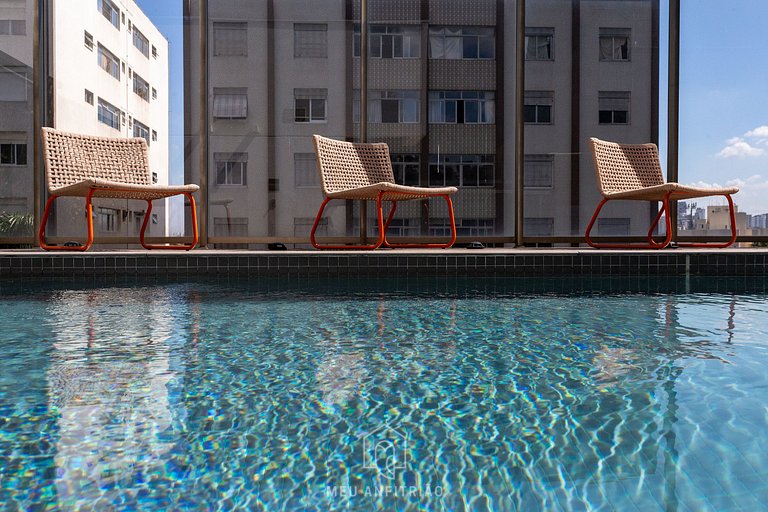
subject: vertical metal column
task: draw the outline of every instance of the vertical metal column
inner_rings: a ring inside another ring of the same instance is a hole
[[[199,160],[199,178],[200,194],[198,222],[199,230],[199,247],[208,247],[208,181],[209,177],[208,168],[208,161],[209,147],[208,143],[209,127],[208,79],[208,0],[200,0],[199,25],[199,33],[200,43],[199,47],[200,55],[199,100],[200,114],[199,125],[200,123],[199,140],[200,149]]]
[[[43,44],[43,15],[44,9],[43,0],[33,1],[33,60],[32,80],[33,94],[33,141],[32,145],[33,151],[33,201],[34,235],[39,232],[42,214],[42,163],[40,141],[43,111],[43,96],[45,77],[42,66],[44,61],[43,54],[46,50]],[[33,246],[39,247],[38,237],[33,235]]]
[[[515,215],[515,246],[522,246],[524,242],[524,157],[525,151],[524,142],[524,110],[525,76],[525,0],[516,0],[516,22],[515,26],[516,48],[515,68],[516,72],[515,83]]]
[[[667,181],[678,182],[679,134],[679,88],[680,70],[679,66],[680,52],[680,0],[669,0],[669,40],[668,63],[668,100]],[[676,240],[677,234],[677,201],[671,200],[669,213],[671,221],[672,241]]]
[[[368,35],[368,0],[361,0],[361,15],[360,24],[361,32],[360,67],[360,142],[367,142],[368,108],[367,98],[368,86],[368,48],[369,44]],[[367,201],[362,199],[360,209],[360,240],[362,244],[367,244]]]

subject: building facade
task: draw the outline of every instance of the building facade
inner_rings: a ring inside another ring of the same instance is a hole
[[[45,6],[44,46],[40,49],[46,53],[47,68],[42,71],[47,84],[45,124],[66,131],[110,137],[144,137],[149,145],[149,162],[154,182],[168,184],[169,125],[168,114],[169,43],[133,0],[78,0],[69,2],[48,2]],[[0,172],[9,197],[0,199],[15,208],[31,212],[33,196],[32,144],[33,132],[31,70],[33,0],[13,1],[14,18],[26,19],[26,26],[17,43],[7,45],[0,34],[0,49],[18,48],[15,59],[20,63],[11,70],[12,78],[0,78],[27,84],[22,96],[20,86],[13,85],[14,102],[0,102],[0,144],[14,144],[14,167],[10,173],[0,163]],[[131,236],[137,234],[143,220],[146,202],[103,200],[94,201],[94,227],[96,235],[118,235]],[[76,238],[84,232],[82,199],[62,198],[56,202],[49,224],[48,234]],[[169,234],[167,199],[155,202],[148,234],[153,235]],[[0,8],[0,31],[6,11],[5,1]],[[20,161],[20,144],[26,144],[26,157]],[[19,109],[25,110],[22,116],[8,115]],[[17,125],[2,126],[3,122]]]
[[[360,4],[351,0],[256,0],[223,0],[215,2],[188,2],[185,13],[186,182],[196,182],[207,169],[209,237],[306,238],[322,198],[311,143],[312,133],[348,140],[360,140]],[[454,202],[459,237],[512,236],[515,226],[515,108],[516,2],[509,0],[369,0],[367,139],[389,143],[396,180],[408,185],[460,187]],[[525,129],[524,200],[524,232],[533,237],[581,235],[599,199],[588,142],[590,136],[623,142],[658,141],[658,0],[539,0],[526,6],[524,123]],[[439,202],[403,204],[391,226],[392,235],[447,234],[447,211]],[[646,203],[609,204],[597,225],[597,235],[644,234],[654,212]],[[332,201],[317,234],[356,234],[359,224],[359,206]],[[207,70],[200,58],[200,5],[206,6]],[[205,147],[198,142],[205,132]]]

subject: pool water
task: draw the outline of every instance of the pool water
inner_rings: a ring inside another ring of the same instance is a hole
[[[527,293],[427,286],[333,288],[261,286],[224,282],[3,289],[0,300],[0,501],[7,509],[164,510],[761,510],[768,500],[768,296],[751,292],[663,293]]]

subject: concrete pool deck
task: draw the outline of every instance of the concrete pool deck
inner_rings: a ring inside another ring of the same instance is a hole
[[[337,276],[382,278],[420,276],[503,277],[612,276],[725,276],[740,277],[768,275],[768,248],[690,249],[678,248],[658,251],[614,250],[599,250],[588,248],[489,248],[477,250],[456,248],[447,250],[383,249],[372,251],[323,251],[309,250],[261,251],[196,249],[192,251],[138,250],[91,250],[85,253],[63,252],[47,252],[37,249],[0,250],[0,278],[104,276],[193,276],[333,277]]]

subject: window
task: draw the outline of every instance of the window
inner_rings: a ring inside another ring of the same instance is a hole
[[[456,220],[456,226],[457,236],[490,236],[494,235],[495,227],[495,218],[464,218]],[[446,236],[450,234],[448,228],[445,232]]]
[[[149,40],[133,25],[133,44],[145,57],[149,58]]]
[[[84,44],[87,49],[91,51],[93,51],[94,43],[93,37],[89,32],[85,31],[84,32]]]
[[[227,217],[214,217],[213,230],[214,237],[248,237],[248,217]],[[213,248],[220,249],[247,249],[249,244],[225,243],[215,243]]]
[[[599,41],[599,61],[630,61],[630,48],[631,30],[628,28],[600,28]]]
[[[630,92],[599,91],[598,95],[599,111],[599,124],[629,124],[630,118]]]
[[[98,226],[101,232],[116,232],[118,229],[118,225],[120,210],[103,207],[98,207],[98,213],[97,217]]]
[[[491,91],[434,91],[429,93],[429,123],[483,124],[493,124],[495,120],[495,93]]]
[[[247,22],[213,22],[213,50],[215,56],[247,56]]]
[[[542,155],[532,154],[530,155],[525,155],[524,166],[524,188],[553,188],[554,159],[552,155]]]
[[[524,102],[524,122],[531,124],[552,124],[552,119],[553,99],[554,93],[551,91],[526,91]]]
[[[0,165],[27,165],[27,143],[0,143]]]
[[[156,172],[152,172],[152,183],[154,184],[158,183],[158,173]],[[154,223],[156,223],[156,218],[155,221]],[[154,215],[153,216],[154,218]]]
[[[429,172],[429,187],[453,186],[474,187],[494,187],[495,159],[494,155],[438,155],[430,155]]]
[[[294,23],[294,57],[301,58],[327,58],[327,24]]]
[[[155,142],[158,140],[158,135],[156,130],[152,130],[152,141]]]
[[[156,88],[153,87],[152,90],[152,99],[155,100],[156,100],[158,96],[157,97],[157,92]]]
[[[136,73],[134,71],[133,76],[133,92],[145,101],[149,101],[149,83]]]
[[[84,98],[85,102],[91,105],[93,105],[94,99],[93,93],[85,88],[84,93]]]
[[[246,180],[248,153],[214,153],[214,160],[216,168],[216,185],[229,185],[246,186]]]
[[[429,52],[430,58],[437,59],[495,59],[495,29],[491,27],[431,27],[429,33]]]
[[[598,218],[598,233],[603,236],[628,236],[630,233],[630,218]]]
[[[373,123],[418,123],[420,118],[419,111],[419,91],[403,90],[392,90],[388,91],[370,90],[368,97],[368,122]],[[353,121],[358,123],[360,118],[359,105],[359,91],[353,91]]]
[[[554,28],[544,28],[526,27],[525,44],[525,60],[554,60]]]
[[[246,119],[248,110],[247,88],[214,88],[214,94],[213,117],[220,119]]]
[[[311,234],[311,230],[315,222],[315,217],[296,217],[294,220],[294,237],[304,237],[308,238]],[[324,216],[318,223],[316,231],[317,236],[328,236],[328,218]],[[376,221],[374,220],[372,225],[376,225]]]
[[[416,25],[371,25],[369,29],[369,56],[375,58],[389,59],[420,58],[420,47],[421,41],[420,26]],[[356,25],[353,39],[353,55],[359,58],[361,45],[360,36],[360,26]]]
[[[145,125],[137,120],[134,119],[133,124],[133,137],[140,137],[146,139],[148,146],[150,142],[149,128]]]
[[[120,60],[116,57],[108,50],[100,44],[98,46],[98,53],[97,57],[98,61],[98,65],[112,76],[118,80],[120,80]]]
[[[396,183],[408,186],[420,186],[420,156],[417,154],[391,154],[393,171]]]
[[[156,48],[153,44],[152,49],[152,55],[154,59],[157,59],[158,57],[158,53]]]
[[[31,85],[26,69],[21,67],[19,68],[7,66],[0,66],[0,101],[7,102],[26,102],[28,98],[28,85]]]
[[[120,127],[122,112],[116,107],[100,98],[98,99],[98,120],[103,123],[115,129],[120,129]]]
[[[420,234],[420,219],[408,218],[392,218],[387,229],[387,236],[392,237],[417,236]],[[374,225],[377,221],[376,219],[369,219],[369,226],[372,220]]]
[[[5,19],[0,21],[0,35],[26,35],[26,25],[25,20],[19,20]]]
[[[113,24],[113,26],[119,29],[120,27],[120,12],[115,5],[111,0],[98,0],[97,6],[99,10],[105,18]]]
[[[528,236],[552,236],[554,231],[554,218],[546,218],[526,217],[524,220],[524,234]]]
[[[320,181],[318,172],[316,166],[316,161],[314,153],[294,153],[294,173],[295,187],[299,188],[316,187],[320,187]]]
[[[299,123],[326,122],[326,109],[327,89],[294,89],[295,107],[295,122]]]

